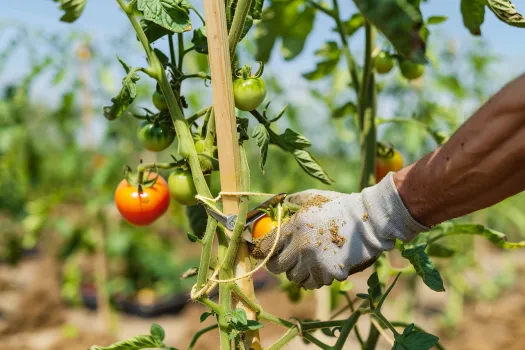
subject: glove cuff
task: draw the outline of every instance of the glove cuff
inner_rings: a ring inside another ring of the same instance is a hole
[[[374,233],[379,240],[393,240],[398,239],[404,242],[410,241],[419,233],[428,231],[430,228],[417,222],[412,216],[404,204],[398,192],[393,179],[393,172],[390,172],[377,184],[363,190],[361,194],[362,198],[362,203],[365,210],[365,216]]]

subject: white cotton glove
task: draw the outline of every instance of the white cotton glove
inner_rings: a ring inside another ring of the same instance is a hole
[[[411,215],[403,203],[398,193],[393,180],[393,173],[389,173],[380,183],[365,189],[361,193],[345,194],[331,191],[309,190],[288,196],[286,200],[301,207],[282,227],[280,238],[274,253],[266,265],[271,272],[278,274],[285,272],[289,280],[309,289],[319,288],[324,285],[330,285],[334,279],[341,281],[346,279],[349,275],[363,270],[373,264],[383,251],[393,249],[396,238],[404,242],[410,241],[419,233],[430,229],[418,223]],[[276,230],[256,241],[251,248],[251,255],[260,260],[267,255],[274,242]]]

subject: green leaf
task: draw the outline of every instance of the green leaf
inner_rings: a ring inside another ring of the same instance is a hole
[[[348,116],[352,116],[356,114],[357,112],[357,108],[354,102],[349,101],[344,104],[340,106],[335,108],[332,112],[332,118],[337,119],[342,118],[348,115]]]
[[[165,337],[165,332],[163,328],[159,325],[155,323],[154,322],[151,326],[150,331],[151,336],[161,344]]]
[[[413,331],[414,325],[412,324],[407,327],[403,333],[395,337],[395,343],[391,350],[427,350],[431,348],[438,343],[439,339],[438,337],[424,332],[418,331]]]
[[[249,14],[253,19],[258,20],[262,19],[262,12],[264,1],[265,0],[252,0]]]
[[[377,272],[375,272],[368,278],[367,282],[368,288],[368,294],[371,301],[371,302],[375,304],[377,302],[381,299],[382,293],[381,286]]]
[[[487,0],[487,5],[498,18],[502,21],[512,26],[523,28],[525,27],[525,19],[521,14],[517,12],[515,6],[511,1],[507,0]]]
[[[199,241],[199,238],[195,235],[193,233],[187,232],[187,236],[188,238],[191,242],[195,242]]]
[[[178,5],[172,0],[137,0],[137,9],[142,12],[145,19],[154,23],[174,33],[182,33],[192,29],[188,10]]]
[[[247,323],[247,329],[252,330],[256,330],[262,328],[263,328],[263,324],[259,323],[258,321],[252,320],[248,320]]]
[[[237,117],[237,130],[239,133],[239,141],[249,140],[248,131],[249,119],[240,117]]]
[[[446,16],[431,16],[427,19],[426,23],[429,24],[439,24],[444,22],[449,18]]]
[[[122,86],[120,91],[118,95],[111,99],[112,105],[103,107],[103,111],[104,115],[108,120],[112,120],[116,119],[122,115],[127,109],[137,96],[137,92],[136,83],[140,78],[138,74],[133,70],[124,62],[119,58],[118,58],[121,63],[126,71],[127,74],[122,81]]]
[[[476,35],[477,36],[481,35],[481,25],[483,24],[485,16],[485,0],[461,0],[460,6],[463,19],[464,26],[470,31],[472,35]]]
[[[213,315],[216,313],[212,312],[204,312],[200,317],[200,321],[201,323],[205,321],[208,317]]]
[[[144,19],[143,17],[140,21],[140,24],[149,42],[152,43],[161,38],[171,33],[172,32],[155,23]]]
[[[445,291],[442,278],[439,272],[434,265],[427,254],[425,252],[426,244],[421,244],[414,247],[405,248],[402,252],[402,256],[410,261],[410,262],[414,267],[417,273],[423,280],[426,285],[431,289],[435,291],[440,292]]]
[[[294,58],[302,52],[305,43],[312,30],[315,17],[315,9],[304,6],[304,1],[300,0],[293,0],[289,1],[273,1],[270,6],[266,7],[263,11],[261,20],[257,24],[255,32],[256,56],[256,60],[267,62],[278,38],[282,39],[281,51],[283,56],[286,60],[290,60]]]
[[[297,19],[292,26],[288,27],[282,38],[282,44],[281,51],[285,60],[291,60],[299,55],[303,50],[307,37],[313,28],[316,12],[314,8],[310,7],[306,7],[303,12],[299,14]]]
[[[399,54],[413,61],[420,63],[424,63],[426,46],[425,42],[421,37],[419,32],[423,24],[423,19],[419,8],[410,3],[406,0],[353,0],[360,11],[392,44]]]
[[[360,13],[354,13],[347,21],[343,22],[343,30],[346,36],[351,36],[357,32],[364,24],[364,18],[362,14]],[[333,30],[337,32],[337,29]]]
[[[129,339],[115,343],[107,347],[95,346],[95,345],[90,347],[90,350],[137,350],[147,348],[154,348],[163,347],[162,342],[157,341],[153,336],[147,335],[140,335]]]
[[[78,19],[82,13],[85,7],[87,0],[53,0],[56,2],[60,3],[60,9],[65,12],[63,16],[59,19],[63,22],[71,23]]]
[[[194,45],[194,48],[196,52],[203,54],[208,54],[208,50],[207,37],[206,28],[203,26],[195,30],[194,29],[193,37],[191,41]]]
[[[279,136],[290,146],[295,149],[303,149],[307,148],[312,145],[311,144],[311,143],[307,138],[300,134],[288,128],[287,128],[284,133]]]
[[[367,300],[369,299],[369,295],[364,293],[357,293],[356,296],[361,299]]]
[[[435,257],[439,257],[444,258],[453,256],[456,252],[453,250],[449,248],[439,244],[433,243],[428,248],[427,252],[429,256]]]
[[[248,325],[248,323],[247,316],[244,310],[240,308],[237,309],[232,312],[232,321],[235,319],[234,323],[238,323],[244,326]]]
[[[193,234],[192,237],[202,238],[205,232],[207,223],[207,213],[203,205],[195,205],[191,206],[186,206],[186,215],[188,219],[191,230]]]
[[[295,149],[293,152],[294,157],[303,170],[308,174],[326,184],[330,184],[332,181],[322,168],[318,163],[308,151],[299,149]]]
[[[330,41],[324,44],[320,49],[316,51],[316,56],[323,58],[325,59],[318,63],[317,62],[316,70],[303,74],[303,78],[304,77],[309,80],[316,80],[321,79],[327,76],[334,71],[337,66],[339,62],[341,51],[338,46],[336,42]]]
[[[263,124],[258,124],[253,131],[252,136],[256,141],[257,144],[260,149],[259,167],[264,174],[264,166],[266,162],[268,151],[268,147],[270,140],[270,136],[268,131]]]

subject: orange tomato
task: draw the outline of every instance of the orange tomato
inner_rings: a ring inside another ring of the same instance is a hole
[[[115,203],[120,213],[126,221],[137,226],[144,226],[152,223],[165,213],[169,206],[170,200],[168,185],[166,181],[159,175],[154,185],[150,187],[143,187],[139,194],[138,188],[134,186],[124,179],[119,183],[115,193]],[[148,179],[154,179],[156,174],[150,172]]]
[[[279,226],[277,221],[273,221],[267,214],[256,221],[253,226],[252,231],[252,235],[253,239],[263,238],[266,234]]]
[[[390,171],[396,171],[400,170],[403,166],[403,159],[401,154],[395,149],[391,157],[383,156],[377,156],[376,161],[375,171],[376,181],[377,182],[381,181]]]

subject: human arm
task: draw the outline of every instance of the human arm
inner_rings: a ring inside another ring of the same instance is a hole
[[[430,226],[491,206],[525,189],[525,74],[508,84],[484,104],[444,145],[415,163],[404,168],[394,175],[394,180],[400,196],[409,211],[418,222]]]
[[[270,271],[277,273],[286,272],[288,279],[310,289],[329,284],[335,279],[344,280],[350,274],[361,271],[372,264],[382,252],[393,248],[396,239],[408,242],[421,232],[428,230],[429,226],[490,206],[525,189],[525,76],[521,76],[510,83],[488,101],[453,135],[447,143],[425,157],[395,174],[390,173],[381,182],[358,193],[348,194],[311,190],[292,195],[289,200],[302,208],[282,228],[282,236],[278,243],[278,249],[267,265]],[[271,234],[257,244],[256,257],[262,257],[275,238]],[[311,206],[312,199],[316,196],[323,196],[327,201]],[[335,232],[345,240],[341,245],[330,237]],[[321,231],[330,235],[319,235]]]

